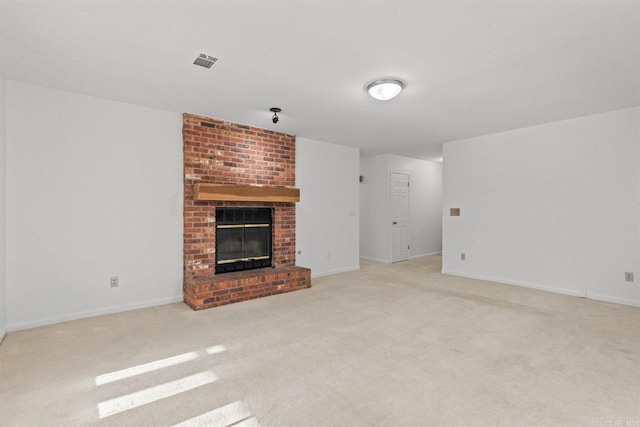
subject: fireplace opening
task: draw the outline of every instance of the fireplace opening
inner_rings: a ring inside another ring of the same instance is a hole
[[[268,208],[216,208],[216,255],[215,274],[268,267],[272,267],[272,209]]]

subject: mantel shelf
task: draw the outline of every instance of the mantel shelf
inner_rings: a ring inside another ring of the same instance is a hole
[[[265,187],[241,185],[202,183],[197,183],[193,185],[194,192],[193,197],[195,201],[240,201],[263,202],[281,202],[292,203],[299,202],[300,198],[300,190],[296,188],[272,187]]]

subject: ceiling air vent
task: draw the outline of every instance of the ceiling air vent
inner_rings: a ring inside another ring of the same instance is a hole
[[[211,68],[212,66],[218,59],[214,57],[201,53],[198,57],[194,62],[195,65],[201,66],[207,68]]]

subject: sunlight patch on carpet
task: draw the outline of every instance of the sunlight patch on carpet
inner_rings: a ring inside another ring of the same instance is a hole
[[[95,377],[95,384],[99,386],[105,384],[153,371],[167,367],[176,365],[197,359],[200,356],[195,352],[190,352],[179,355],[136,366],[113,372]]]
[[[95,377],[95,384],[98,386],[110,383],[116,381],[168,367],[195,360],[201,355],[198,352],[194,351],[175,356],[135,366],[101,375]],[[226,351],[226,347],[223,345],[216,345],[205,348],[205,352],[209,355],[217,354]]]
[[[174,427],[193,427],[197,426],[220,427],[225,427],[229,426],[238,427],[259,427],[258,420],[252,416],[250,411],[245,408],[241,401],[237,401],[218,408],[195,417],[173,426]]]
[[[172,396],[179,394],[216,381],[218,378],[214,372],[209,370],[173,381],[158,385],[136,392],[105,401],[98,404],[98,413],[100,418],[104,418],[122,412]]]

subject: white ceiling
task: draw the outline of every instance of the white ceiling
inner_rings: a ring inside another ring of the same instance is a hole
[[[9,79],[176,112],[189,112],[296,134],[303,137],[360,147],[365,154],[390,153],[425,159],[437,159],[443,142],[640,105],[640,2],[611,0],[583,1],[564,0],[526,1],[328,1],[312,0],[302,1],[88,0],[2,1],[2,73]],[[393,101],[383,102],[369,98],[364,88],[369,81],[382,77],[398,77],[406,82],[406,89]],[[201,52],[220,59],[210,70],[191,64]],[[272,125],[269,107],[282,107],[280,123]]]

